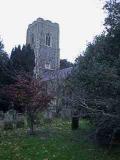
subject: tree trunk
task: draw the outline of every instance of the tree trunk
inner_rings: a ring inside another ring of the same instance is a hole
[[[30,132],[31,135],[34,135],[34,125],[32,121],[31,120]]]
[[[34,127],[34,116],[30,113],[28,118],[28,122],[30,130],[30,135],[34,135],[35,132]]]

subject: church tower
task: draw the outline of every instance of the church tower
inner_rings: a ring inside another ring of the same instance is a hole
[[[59,46],[59,25],[56,23],[52,23],[51,21],[42,19],[43,18],[38,18],[38,19],[28,26],[27,32],[27,36],[26,43],[29,44],[30,44],[31,48],[33,48],[35,55],[35,67],[34,72],[37,78],[43,75],[45,71],[51,72],[52,71],[58,70],[60,65],[60,58],[59,51],[60,53]]]

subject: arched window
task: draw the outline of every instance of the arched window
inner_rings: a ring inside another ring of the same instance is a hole
[[[51,46],[51,37],[49,33],[47,33],[46,36],[45,42],[46,46]]]
[[[51,67],[49,63],[46,63],[45,65],[45,69],[51,69]]]

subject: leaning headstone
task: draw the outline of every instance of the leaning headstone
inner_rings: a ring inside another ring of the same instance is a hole
[[[48,111],[45,111],[44,116],[45,119],[52,119],[53,115],[52,117],[52,112],[50,110],[46,110]]]
[[[67,108],[63,108],[60,113],[61,117],[61,118],[66,119],[70,119],[71,117],[71,109]]]

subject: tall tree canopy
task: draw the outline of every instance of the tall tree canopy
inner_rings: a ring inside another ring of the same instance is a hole
[[[1,91],[2,87],[8,84],[11,84],[13,80],[12,75],[9,68],[9,58],[7,54],[4,50],[4,46],[2,40],[0,40],[0,89]],[[7,108],[8,110],[8,106],[9,104],[8,100],[4,95],[3,97],[0,93],[0,110],[4,110],[4,112]]]
[[[10,85],[16,83],[17,79],[17,76],[21,74],[28,74],[32,76],[33,76],[33,72],[35,63],[35,59],[33,50],[31,49],[29,45],[28,46],[24,45],[22,48],[19,46],[14,48],[11,53],[10,59],[4,50],[4,46],[1,40],[0,42],[0,85],[1,89],[4,88],[5,85]],[[0,110],[4,110],[4,111],[8,110],[9,107],[11,107],[10,104],[9,98],[7,96],[0,94]]]
[[[104,7],[108,14],[105,20],[106,32],[100,35],[101,36],[96,36],[93,42],[89,43],[84,53],[77,58],[74,67],[73,74],[71,82],[72,89],[75,95],[73,101],[75,101],[77,96],[78,104],[78,108],[83,108],[90,112],[92,116],[94,115],[97,121],[97,129],[96,136],[100,143],[109,144],[114,136],[115,137],[116,132],[119,132],[119,136],[120,134],[120,100],[119,102],[120,96],[120,2],[111,0],[112,1],[107,1]]]
[[[73,66],[73,63],[72,63],[68,61],[66,60],[68,59],[61,59],[60,62],[60,69],[68,68]]]
[[[25,45],[21,48],[20,44],[18,47],[13,48],[12,53],[11,51],[10,62],[13,70],[18,72],[21,73],[19,72],[24,72],[28,73],[33,74],[34,67],[35,65],[35,57],[34,52],[31,48],[30,45]]]
[[[9,58],[7,54],[4,50],[4,46],[1,40],[0,41],[0,84],[4,84],[9,82],[10,78],[10,74],[8,66],[9,60]]]
[[[106,16],[105,21],[104,25],[105,25],[107,30],[109,34],[113,33],[114,31],[117,32],[115,31],[120,30],[120,4],[119,0],[107,0],[105,5],[104,8],[105,9],[107,13],[107,18]]]

